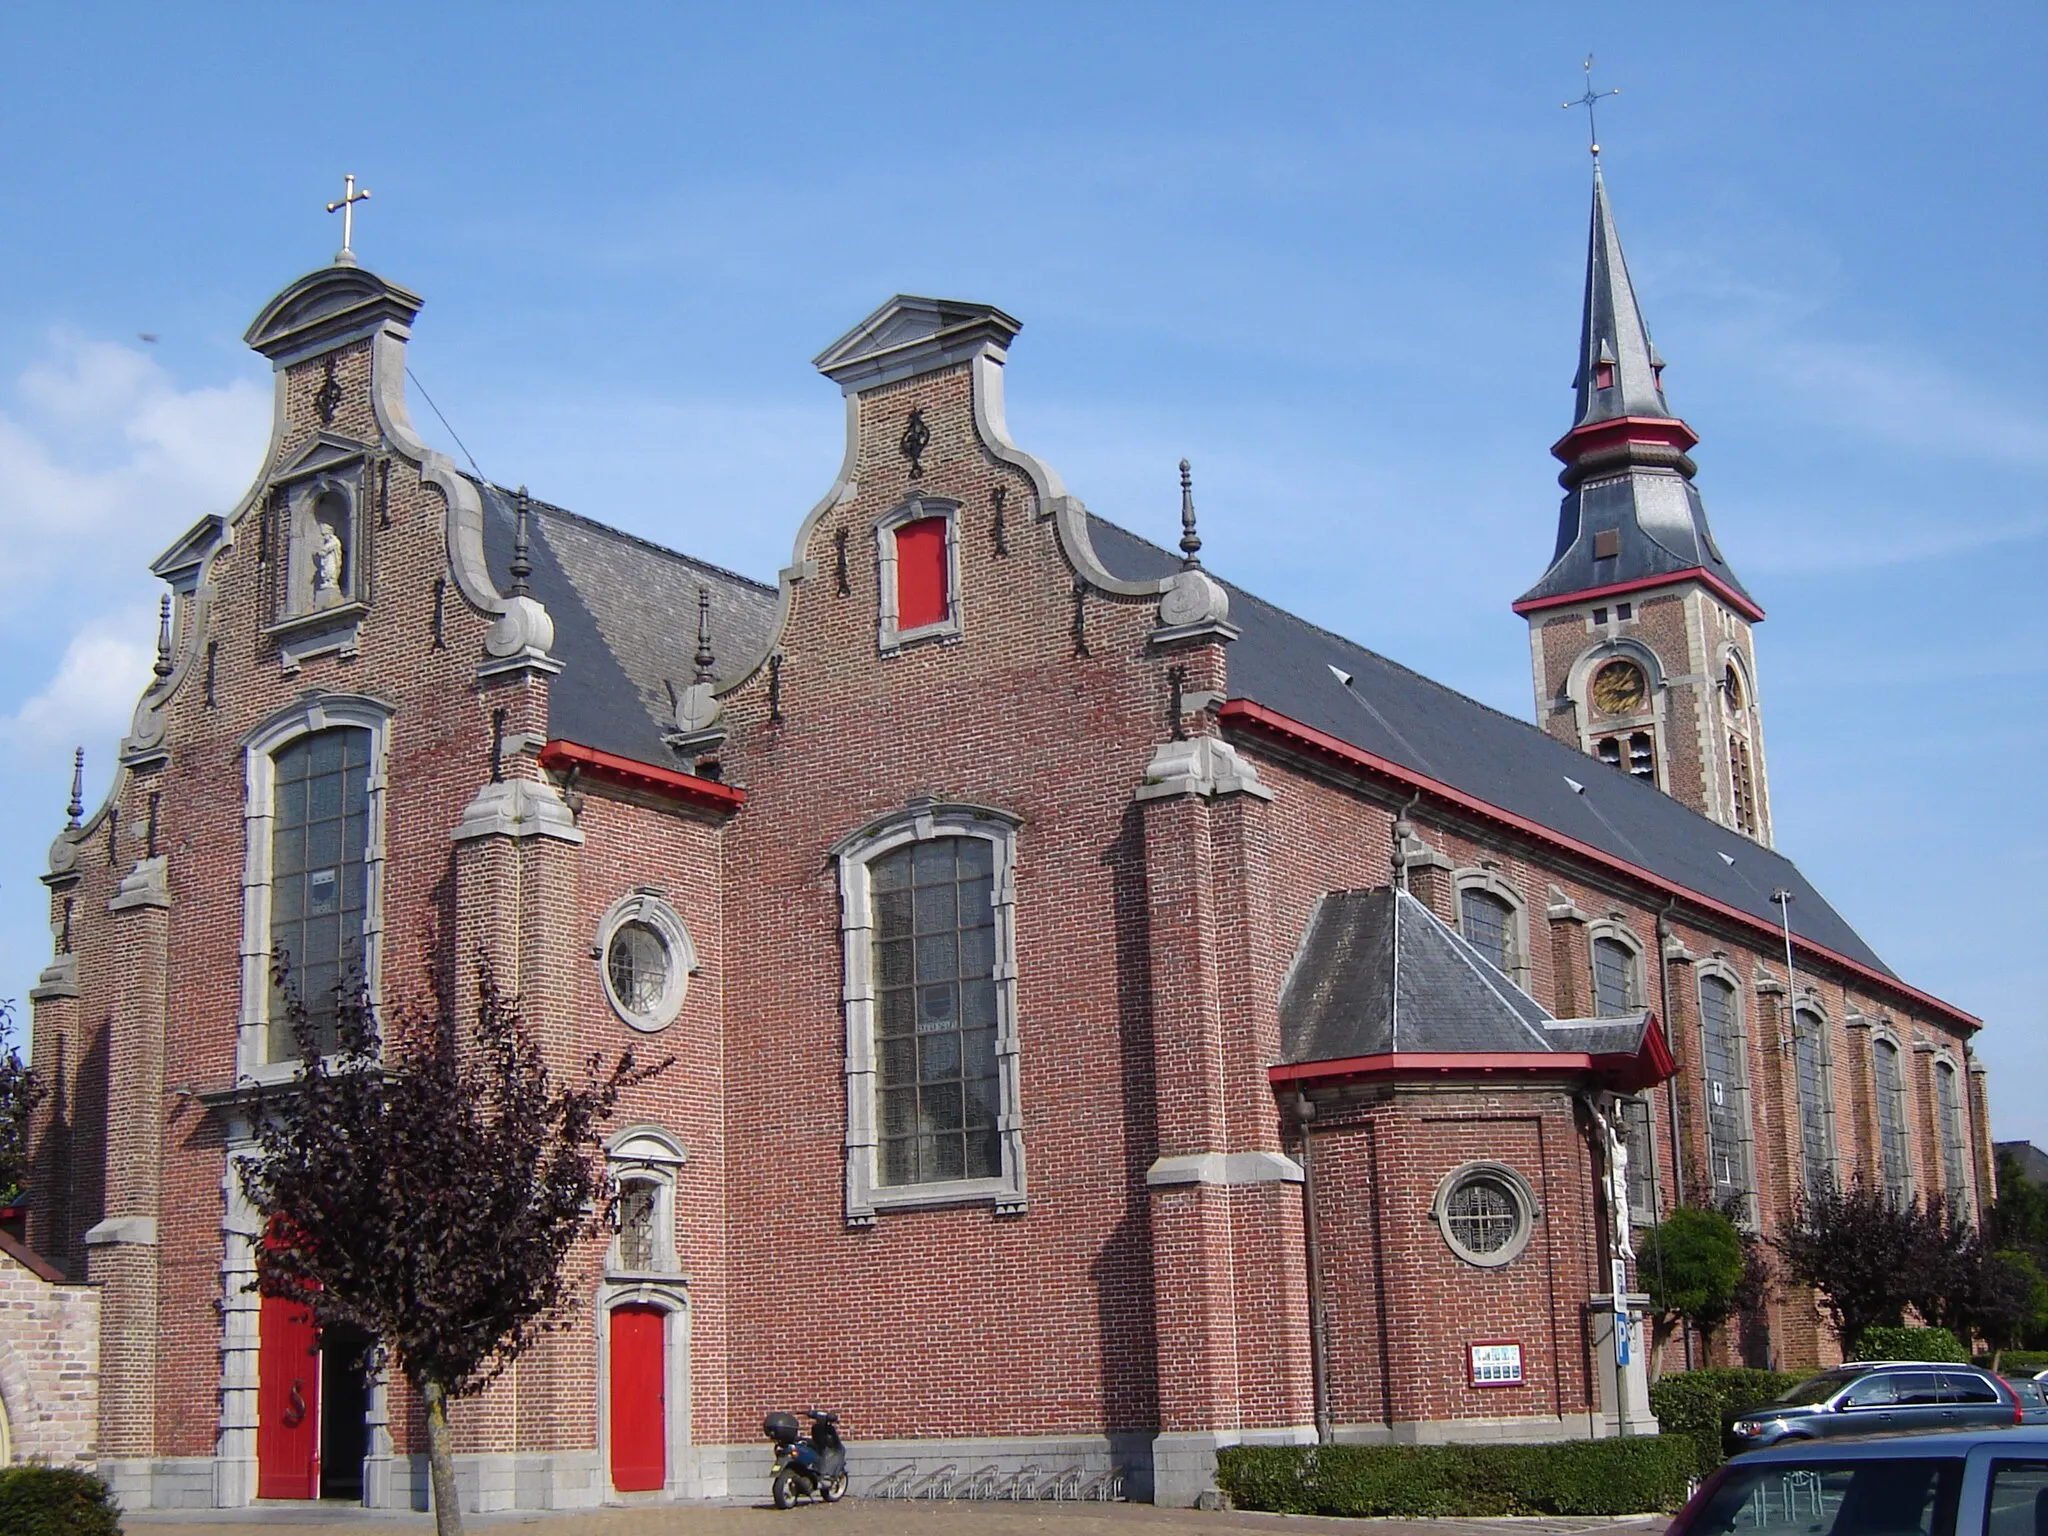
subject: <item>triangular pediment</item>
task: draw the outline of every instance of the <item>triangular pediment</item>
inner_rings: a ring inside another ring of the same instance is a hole
[[[955,364],[989,347],[1003,351],[1021,328],[1021,323],[993,306],[971,302],[897,294],[814,359],[819,370],[845,387],[865,387]]]
[[[332,433],[322,432],[310,441],[289,461],[280,467],[272,478],[274,482],[303,478],[360,460],[368,450],[367,445]]]
[[[150,569],[153,574],[167,581],[173,581],[196,570],[219,542],[224,526],[224,519],[215,513],[203,517],[152,563]]]

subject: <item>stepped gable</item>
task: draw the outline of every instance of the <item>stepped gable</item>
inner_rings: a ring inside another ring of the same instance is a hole
[[[765,651],[774,623],[776,589],[529,497],[531,586],[556,626],[553,654],[565,667],[549,698],[550,735],[654,766],[678,766],[662,737],[675,730],[669,685],[680,691],[694,682],[699,588],[709,591],[716,682],[733,681],[732,671]],[[486,557],[499,590],[509,590],[516,519],[516,496],[503,488],[477,481],[483,499]]]
[[[1791,891],[1794,935],[1886,975],[1895,975],[1788,859],[1708,819],[1655,787],[1589,759],[1526,721],[1510,717],[1257,598],[1224,580],[1239,637],[1229,652],[1230,697],[1254,702],[1374,755],[1775,926],[1781,915],[1769,894],[1778,887]],[[1176,556],[1092,515],[1094,547],[1113,571],[1129,577],[1158,576],[1179,568]]]

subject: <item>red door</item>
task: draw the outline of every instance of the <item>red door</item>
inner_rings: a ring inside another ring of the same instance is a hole
[[[319,1380],[318,1337],[308,1308],[279,1298],[261,1297],[259,1320],[257,1461],[259,1498],[314,1499],[319,1496]]]
[[[665,1484],[665,1313],[659,1308],[638,1304],[617,1306],[610,1314],[610,1412],[612,1480],[618,1491],[660,1490]]]

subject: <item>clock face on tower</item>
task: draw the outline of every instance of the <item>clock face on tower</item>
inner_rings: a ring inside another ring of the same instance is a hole
[[[1641,668],[1629,661],[1617,660],[1603,665],[1594,676],[1592,687],[1593,702],[1599,710],[1610,715],[1627,715],[1641,711],[1647,696],[1647,681]]]

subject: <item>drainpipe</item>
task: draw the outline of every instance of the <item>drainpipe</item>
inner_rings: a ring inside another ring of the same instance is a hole
[[[1304,1233],[1308,1296],[1313,1410],[1318,1443],[1324,1446],[1333,1443],[1333,1432],[1328,1389],[1327,1357],[1312,1138],[1310,1123],[1316,1108],[1305,1094],[1297,1093],[1293,1105],[1300,1142],[1300,1160],[1303,1172]]]
[[[1671,1155],[1673,1206],[1683,1203],[1682,1146],[1679,1123],[1678,1075],[1676,1071],[1667,1082],[1667,1114]],[[1661,1016],[1668,1030],[1672,1018],[1668,966],[1664,947],[1672,935],[1670,915],[1678,903],[1671,899],[1659,913],[1656,926]],[[1688,1325],[1681,1328],[1685,1366],[1688,1371],[1694,1368],[1692,1331]],[[1661,1242],[1659,1254],[1661,1264]]]

